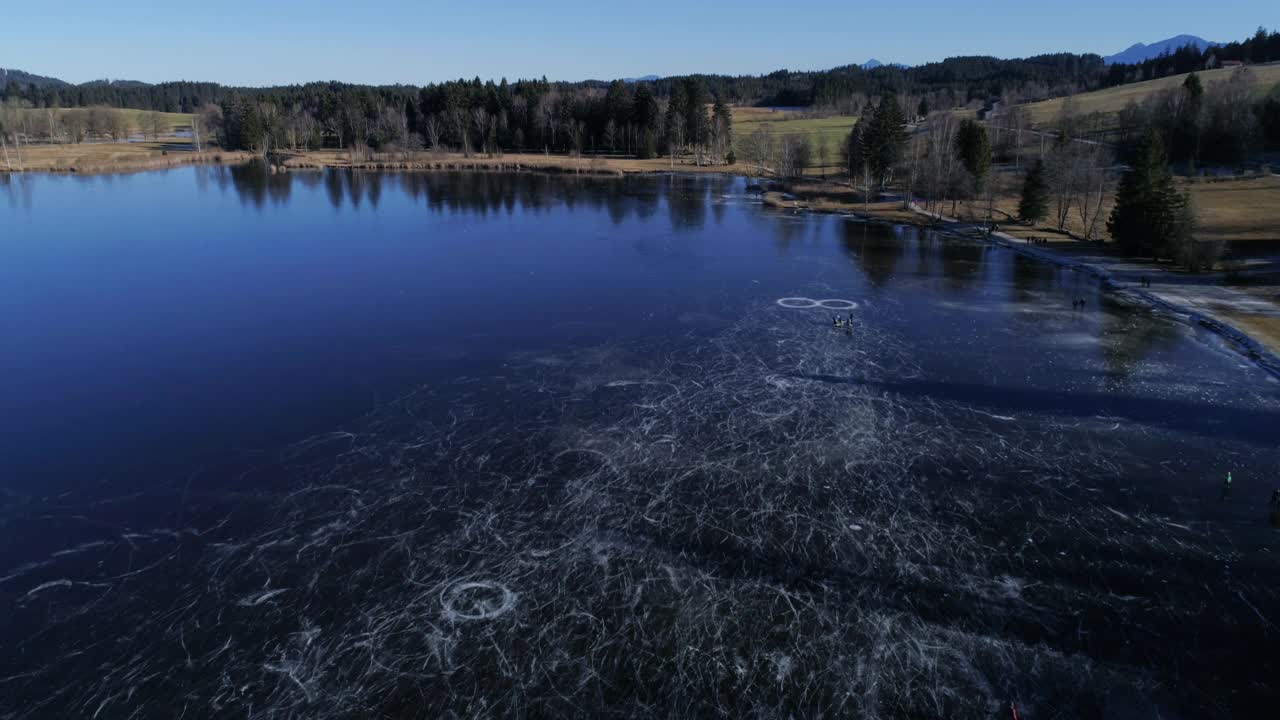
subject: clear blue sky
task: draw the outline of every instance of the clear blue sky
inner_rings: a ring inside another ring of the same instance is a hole
[[[822,69],[869,59],[915,64],[966,53],[1016,57],[1051,51],[1115,53],[1138,41],[1151,42],[1184,32],[1219,41],[1243,39],[1259,25],[1280,28],[1280,5],[1274,0],[1132,2],[1128,0],[1003,0],[970,2],[927,0],[868,3],[834,0],[803,3],[750,0],[654,0],[616,4],[607,0],[488,1],[378,0],[367,2],[320,0],[220,0],[216,2],[60,0],[50,2],[7,0],[0,17],[0,65],[77,82],[101,78],[153,81],[185,79],[244,85],[264,85],[334,79],[366,83],[424,83],[462,77],[540,77],[561,80],[702,72],[756,74],[778,69]]]

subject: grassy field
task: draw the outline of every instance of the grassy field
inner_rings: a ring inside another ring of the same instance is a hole
[[[1243,242],[1265,240],[1280,240],[1280,176],[1241,179],[1182,181],[1179,187],[1191,196],[1198,218],[1197,236],[1205,240],[1218,240],[1226,242]],[[1008,188],[994,200],[997,222],[1006,223],[1016,214],[1019,198],[1012,188]],[[962,201],[957,204],[957,214],[964,218],[986,218],[986,201],[970,203]],[[1055,236],[1047,222],[1034,229],[1011,225],[1006,229],[1016,236]],[[1105,219],[1110,214],[1111,202],[1110,198],[1104,206],[1102,217],[1095,230],[1095,237],[1110,239],[1105,227]],[[1073,210],[1066,224],[1067,231],[1082,235],[1084,229],[1078,213]],[[950,213],[951,204],[947,203],[944,212]]]
[[[180,113],[160,113],[169,132],[189,128],[192,122],[192,115]],[[108,108],[110,112],[123,113],[128,120],[128,124],[134,131],[138,132],[148,111],[133,109]],[[43,132],[49,110],[43,109],[29,109],[24,111],[30,116],[34,127],[39,132]],[[59,117],[71,110],[66,108],[55,108],[51,110],[55,117]]]
[[[735,146],[739,164],[749,163],[744,143],[747,137],[763,124],[768,124],[774,133],[775,139],[787,134],[802,133],[808,135],[811,142],[826,141],[828,150],[827,167],[833,169],[840,166],[839,149],[857,121],[856,117],[846,116],[816,117],[804,111],[785,111],[751,107],[734,107],[733,112],[733,127]],[[815,152],[814,171],[818,171],[818,159]]]
[[[1280,240],[1280,177],[1272,176],[1239,180],[1199,181],[1183,186],[1191,195],[1197,213],[1200,236],[1206,239],[1220,239],[1226,241]]]
[[[1116,114],[1131,101],[1143,102],[1147,97],[1167,89],[1180,86],[1185,81],[1186,75],[1178,75],[1142,82],[1134,83],[1077,95],[1075,99],[1079,114],[1101,113],[1106,114]],[[1264,65],[1249,66],[1255,92],[1260,97],[1271,91],[1280,81],[1280,63],[1271,63]],[[1028,111],[1034,126],[1041,127],[1052,124],[1060,112],[1065,99],[1058,98],[1024,105]],[[1235,68],[1221,68],[1198,73],[1206,87],[1228,79]]]
[[[189,140],[180,137],[157,142],[102,142],[24,146],[20,157],[12,146],[7,150],[13,169],[40,172],[107,173],[114,172],[130,172],[204,162],[239,162],[249,158],[251,154],[232,151],[215,151],[196,154]],[[0,157],[0,171],[5,170],[4,160]]]

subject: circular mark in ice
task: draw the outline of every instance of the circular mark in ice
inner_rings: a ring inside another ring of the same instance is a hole
[[[489,620],[499,617],[514,608],[518,596],[507,588],[497,583],[485,581],[467,581],[454,584],[443,591],[441,596],[444,618],[453,621],[466,621]]]
[[[858,307],[856,302],[845,299],[828,299],[816,300],[805,297],[789,297],[779,299],[775,302],[782,307],[793,309],[810,309],[819,308],[831,310],[852,310]]]
[[[790,297],[776,300],[777,304],[783,307],[795,309],[804,309],[815,308],[819,306],[818,302],[809,298],[799,297]]]
[[[852,310],[858,307],[857,303],[853,301],[845,299],[825,299],[817,301],[817,305],[825,309],[836,310]]]

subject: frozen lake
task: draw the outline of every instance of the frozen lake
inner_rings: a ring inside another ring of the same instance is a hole
[[[1280,560],[1266,502],[1280,483],[1280,384],[1204,330],[1103,295],[1092,278],[975,242],[833,216],[789,215],[760,207],[739,178],[711,177],[600,179],[504,174],[272,174],[249,167],[184,169],[126,176],[0,178],[0,717],[239,718],[682,716],[1006,717],[1012,702],[1021,717],[1264,717],[1280,697]]]

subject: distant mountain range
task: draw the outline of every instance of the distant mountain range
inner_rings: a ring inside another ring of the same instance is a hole
[[[863,63],[862,63],[860,67],[865,70],[869,70],[883,66],[885,64],[875,58],[871,58]]]
[[[1104,57],[1104,62],[1109,65],[1114,64],[1135,64],[1167,54],[1171,54],[1182,47],[1193,45],[1202,51],[1208,47],[1220,46],[1224,43],[1208,41],[1198,36],[1183,34],[1150,44],[1136,43],[1120,53]]]

